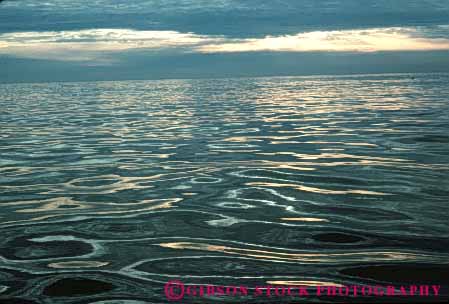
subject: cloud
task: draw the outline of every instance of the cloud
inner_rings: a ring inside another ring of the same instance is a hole
[[[43,1],[29,0],[6,0],[1,3],[0,16],[0,32],[71,30],[99,28],[130,28],[144,30],[174,30],[180,32],[192,32],[209,35],[223,35],[236,38],[259,38],[269,35],[293,35],[300,32],[323,30],[340,30],[345,29],[424,25],[435,25],[447,23],[449,11],[449,1],[445,0],[315,0],[147,0],[79,0],[75,1],[63,0],[47,0]]]
[[[11,8],[29,9],[34,11],[39,10],[47,12],[64,10],[68,12],[87,12],[85,10],[99,12],[115,12],[119,11],[129,13],[156,10],[159,12],[169,12],[178,13],[193,11],[254,11],[258,13],[265,11],[267,12],[280,11],[304,11],[311,13],[322,11],[333,13],[340,13],[349,11],[358,12],[379,12],[383,13],[388,12],[414,12],[419,11],[423,12],[448,11],[449,5],[446,0],[362,0],[283,0],[168,0],[80,0],[76,1],[58,0],[48,0],[44,1],[28,0],[17,1],[11,0],[9,1],[4,1],[4,7]]]
[[[422,32],[417,28],[382,28],[380,29],[354,30],[330,31],[317,31],[293,35],[277,36],[269,36],[259,39],[247,39],[231,43],[226,43],[210,44],[198,47],[199,51],[211,53],[218,52],[237,52],[260,51],[288,51],[299,52],[322,51],[349,52],[401,51],[414,51],[445,50],[449,49],[449,37],[444,38],[440,37],[427,37],[419,34]]]
[[[230,38],[225,36],[211,35],[201,35],[193,33],[183,33],[175,31],[144,31],[128,29],[94,29],[74,31],[18,32],[0,34],[0,54],[21,58],[49,59],[67,61],[83,61],[114,62],[116,53],[122,53],[133,50],[145,50],[149,52],[164,52],[169,51],[185,53],[228,53],[269,51],[278,52],[365,52],[388,51],[424,51],[449,50],[449,26],[440,26],[431,28],[421,27],[405,27],[377,28],[360,30],[320,31],[301,33],[294,35],[268,36],[260,38]]]
[[[89,30],[50,32],[23,32],[0,34],[0,54],[6,54],[21,58],[52,59],[56,60],[71,61],[99,60],[105,57],[112,57],[115,53],[129,50],[138,49],[158,50],[163,49],[182,49],[188,47],[197,47],[204,43],[217,43],[223,39],[219,38],[211,38],[191,33],[182,33],[174,31],[142,31],[126,29],[93,29]]]

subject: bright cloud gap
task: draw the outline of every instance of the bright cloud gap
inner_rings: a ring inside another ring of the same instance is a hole
[[[0,34],[0,55],[10,55],[16,57],[76,61],[102,60],[107,57],[111,58],[114,54],[131,50],[137,50],[160,51],[168,49],[183,52],[213,53],[252,52],[264,51],[315,52],[320,51],[343,52],[409,51],[449,50],[449,27],[445,25],[437,28],[438,32],[448,33],[437,37],[428,36],[428,28],[413,27],[377,28],[361,30],[318,31],[281,36],[267,36],[263,38],[241,39],[229,38],[222,36],[209,36],[192,33],[183,33],[175,31],[144,31],[128,29],[94,29],[75,31],[43,32],[20,32]]]

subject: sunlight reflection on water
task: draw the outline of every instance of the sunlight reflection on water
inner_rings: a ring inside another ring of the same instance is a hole
[[[422,264],[446,267],[449,247],[447,213],[449,158],[449,101],[449,76],[445,74],[423,75],[387,75],[331,77],[299,77],[205,80],[128,81],[86,83],[0,84],[0,223],[3,233],[0,243],[0,277],[6,277],[6,286],[19,280],[14,292],[30,297],[39,297],[53,282],[85,274],[94,280],[106,281],[115,288],[88,297],[91,301],[122,296],[163,302],[162,283],[176,275],[194,284],[203,283],[224,284],[230,281],[286,283],[291,282],[331,282],[336,286],[350,282],[360,283],[369,278],[341,274],[346,267],[385,264]],[[217,276],[210,276],[213,272],[224,273],[223,281]],[[61,303],[76,303],[70,298],[61,298]],[[210,264],[211,259],[223,266],[219,268]],[[13,289],[8,287],[0,293],[10,293]]]

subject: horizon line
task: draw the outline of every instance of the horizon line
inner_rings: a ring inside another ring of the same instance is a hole
[[[449,74],[449,72],[435,71],[437,72],[393,72],[371,73],[349,73],[321,74],[313,74],[315,73],[296,75],[270,75],[248,76],[234,76],[212,77],[200,77],[172,78],[168,77],[154,78],[119,79],[101,80],[102,79],[94,80],[80,80],[42,81],[13,81],[9,82],[0,80],[0,85],[19,84],[40,84],[63,83],[78,83],[101,82],[118,82],[141,81],[152,81],[156,82],[159,81],[182,80],[212,80],[235,79],[243,79],[266,78],[306,78],[329,77],[334,77],[338,78],[342,77],[365,76],[379,76],[386,75],[390,76],[395,75],[417,75],[440,74]]]

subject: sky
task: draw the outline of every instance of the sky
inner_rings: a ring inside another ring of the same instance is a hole
[[[287,75],[311,75],[421,72],[449,72],[449,1],[445,0],[207,0],[48,0],[0,0],[0,82],[82,81],[99,80],[186,78],[206,78]]]

